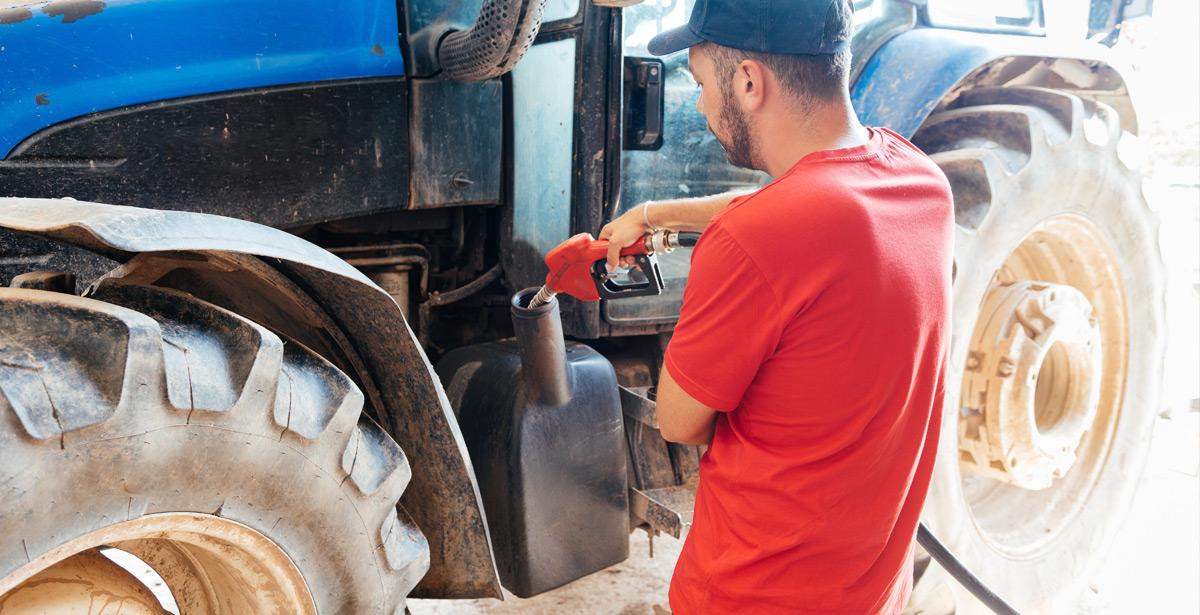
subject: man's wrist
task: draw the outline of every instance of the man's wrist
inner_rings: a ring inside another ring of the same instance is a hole
[[[652,232],[657,231],[660,227],[656,225],[651,221],[650,214],[650,208],[654,201],[648,201],[643,203],[641,207],[642,208],[643,220],[645,227]]]

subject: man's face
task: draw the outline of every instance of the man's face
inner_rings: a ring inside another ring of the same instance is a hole
[[[708,127],[724,149],[728,160],[733,166],[754,169],[754,142],[747,119],[734,96],[735,74],[720,74],[712,56],[701,46],[689,49],[689,70],[701,91],[697,104],[698,110],[706,119]]]

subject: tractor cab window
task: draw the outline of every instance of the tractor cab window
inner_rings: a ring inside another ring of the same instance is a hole
[[[624,151],[622,158],[622,189],[619,210],[624,211],[648,200],[701,196],[764,185],[770,179],[763,173],[737,168],[728,164],[724,151],[708,129],[704,118],[696,108],[699,92],[687,68],[687,52],[681,52],[664,58],[664,118],[662,147],[656,150]],[[686,24],[695,0],[648,0],[623,10],[625,57],[650,57],[646,46],[657,33]],[[880,17],[888,0],[855,0],[855,27],[860,27]]]
[[[888,2],[893,0],[855,0],[853,3],[853,24],[856,32],[860,30],[867,24],[884,16],[885,7]]]
[[[680,52],[664,58],[664,110],[662,147],[656,150],[624,151],[622,159],[622,189],[620,207],[623,211],[649,200],[709,195],[730,190],[763,185],[768,178],[764,174],[734,167],[728,164],[724,151],[708,129],[705,120],[696,107],[699,92],[687,69],[687,52]],[[649,57],[646,46],[654,35],[686,23],[693,4],[691,0],[649,0],[624,10],[624,52],[627,57]]]
[[[577,15],[579,8],[580,0],[548,0],[543,15],[543,23],[549,23],[560,20],[572,18]]]
[[[928,19],[931,25],[953,28],[999,31],[1038,32],[1045,27],[1041,0],[931,0],[926,7]]]
[[[681,52],[663,58],[663,106],[661,146],[656,149],[622,151],[621,163],[621,191],[617,214],[646,201],[701,196],[764,185],[769,179],[765,174],[735,167],[729,164],[720,145],[709,131],[705,120],[696,107],[699,91],[687,68],[687,52]],[[660,266],[666,287],[663,295],[604,302],[603,316],[609,323],[630,325],[672,322],[677,317],[688,272],[691,250],[684,248],[660,257]],[[647,0],[642,3],[623,9],[623,51],[626,58],[650,58],[646,47],[652,37],[660,32],[685,24],[692,10],[693,0]]]
[[[708,129],[706,121],[696,108],[699,91],[687,68],[687,52],[681,52],[663,58],[663,108],[661,145],[656,149],[624,149],[621,159],[621,189],[617,215],[649,200],[704,196],[728,191],[751,189],[764,185],[771,179],[764,173],[735,167],[729,164],[723,149]],[[603,308],[604,318],[613,324],[652,324],[672,321],[678,313],[689,266],[690,249],[682,249],[659,258],[667,290],[660,296],[606,301]],[[695,0],[647,0],[623,9],[623,52],[626,58],[648,58],[647,44],[657,33],[686,24]],[[891,0],[856,0],[854,4],[856,28],[880,18]]]

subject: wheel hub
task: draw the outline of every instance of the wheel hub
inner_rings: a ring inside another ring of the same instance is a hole
[[[96,550],[90,550],[65,559],[42,571],[20,586],[0,598],[0,610],[6,615],[103,615],[109,613],[124,615],[167,615],[149,589],[131,574],[107,559]]]
[[[985,295],[966,361],[958,441],[963,469],[1030,490],[1046,489],[1070,470],[1076,459],[1076,449],[1096,417],[1101,383],[1101,354],[1100,331],[1090,303],[1082,293],[1071,286],[1031,281],[994,284]]]
[[[7,613],[8,601],[19,599],[35,613],[100,613],[91,607],[101,605],[102,612],[109,613],[109,603],[125,609],[122,613],[145,613],[134,609],[137,581],[108,570],[114,567],[92,550],[106,544],[140,557],[162,577],[184,614],[204,615],[252,613],[256,615],[316,615],[315,605],[301,572],[281,547],[253,528],[227,518],[202,513],[174,512],[151,514],[98,529],[51,549],[0,579],[0,612]],[[64,597],[61,588],[45,581],[62,577],[83,587]]]

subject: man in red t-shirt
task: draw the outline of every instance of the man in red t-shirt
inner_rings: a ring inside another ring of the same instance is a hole
[[[701,91],[698,107],[733,164],[765,171],[776,179],[755,193],[647,203],[607,225],[599,235],[612,241],[609,267],[618,265],[618,250],[656,227],[704,231],[695,249],[679,321],[667,350],[658,385],[657,409],[663,437],[676,442],[709,445],[701,463],[694,522],[671,580],[670,603],[675,613],[900,613],[911,591],[913,541],[935,458],[944,393],[949,332],[953,208],[948,184],[937,167],[905,139],[885,129],[860,126],[847,92],[851,9],[848,0],[796,0],[768,3],[739,0],[698,0],[688,26],[656,37],[649,49],[659,55],[689,48],[690,69]]]

